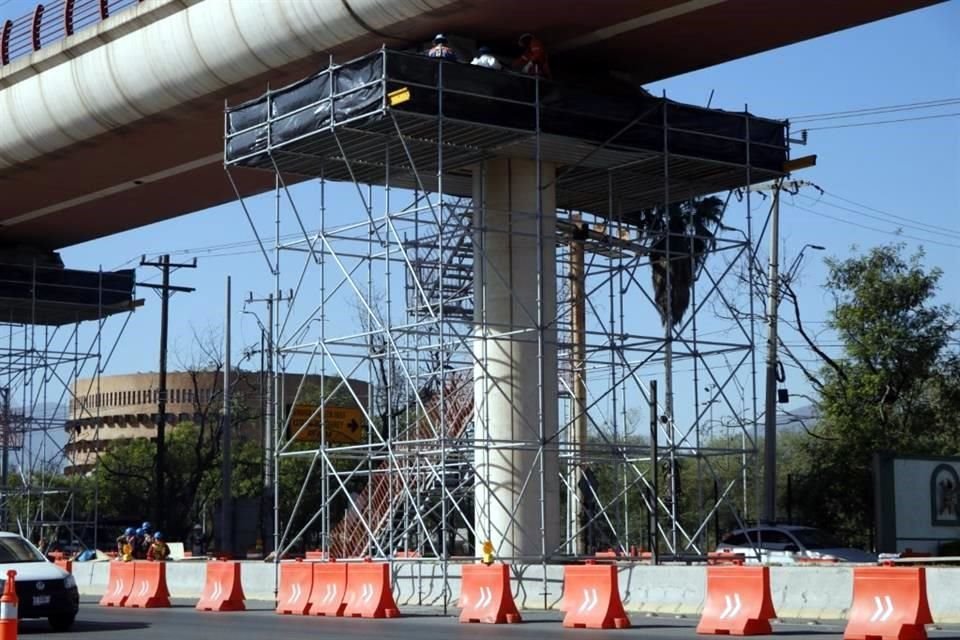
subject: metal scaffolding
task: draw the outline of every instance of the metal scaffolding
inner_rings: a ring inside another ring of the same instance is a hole
[[[272,416],[275,475],[293,458],[310,461],[292,512],[277,512],[276,548],[287,554],[310,532],[319,532],[323,550],[338,558],[374,557],[439,562],[478,554],[482,541],[491,539],[501,559],[534,565],[611,550],[626,558],[651,549],[664,556],[706,554],[720,515],[739,522],[752,514],[757,442],[756,328],[751,318],[721,311],[734,303],[725,284],[732,274],[753,273],[755,216],[747,186],[783,174],[750,162],[758,147],[786,148],[753,140],[750,113],[722,114],[735,128],[706,131],[669,119],[674,108],[711,115],[721,113],[648,97],[644,118],[626,119],[601,141],[541,127],[541,116],[557,104],[543,102],[551,83],[506,72],[499,76],[526,88],[518,93],[476,91],[446,79],[458,66],[383,49],[374,77],[297,106],[292,114],[338,113],[309,132],[279,140],[278,90],[265,94],[265,120],[240,126],[227,108],[225,167],[274,281],[271,346],[272,371],[324,376],[318,442],[305,444],[282,403],[274,401]],[[504,554],[496,534],[474,515],[493,511],[506,493],[488,470],[507,457],[524,465],[514,504],[533,505],[540,535],[536,553]],[[531,345],[519,373],[537,388],[536,401],[512,407],[525,415],[521,436],[498,438],[489,412],[493,395],[507,397],[495,350]],[[365,435],[359,444],[328,441],[323,405],[360,376],[372,385],[362,405]],[[499,162],[529,163],[536,182],[528,205],[497,210],[486,187]],[[536,265],[529,294],[522,301],[496,252],[511,242],[527,247]],[[276,186],[268,215],[254,199],[241,197],[244,176],[251,168],[274,173]],[[488,110],[529,114],[501,124],[450,112],[474,100]],[[688,201],[717,193],[722,224],[699,224]],[[489,298],[507,288],[519,319],[509,322],[488,318]],[[739,163],[696,156],[697,137],[739,150]],[[336,108],[356,94],[378,90],[376,104],[359,113]],[[656,127],[657,149],[642,148],[625,140],[639,127]],[[337,72],[358,68],[353,61],[327,69],[308,81],[337,86]],[[230,153],[230,145],[259,127],[258,144],[246,153]],[[320,487],[320,508],[301,514],[308,490]],[[720,438],[707,419],[720,412],[728,431]],[[666,297],[649,281],[652,268],[659,268]],[[676,318],[678,295],[689,296],[687,313]],[[429,63],[431,75],[403,72]],[[651,380],[667,393],[660,399],[650,393]],[[690,288],[673,287],[687,269]]]
[[[112,289],[111,275],[65,270],[60,266],[21,263],[0,265],[0,362],[0,521],[5,530],[15,530],[34,541],[44,536],[48,542],[64,542],[71,547],[97,541],[97,495],[84,501],[78,491],[79,476],[62,475],[65,468],[72,465],[72,450],[79,441],[79,431],[72,428],[75,419],[99,417],[99,380],[133,311],[132,286],[126,291]],[[98,436],[84,442],[98,449]],[[83,397],[94,399],[92,405],[84,403]],[[106,338],[115,327],[115,339]],[[82,377],[88,385],[77,385]],[[108,318],[117,314],[117,323]],[[72,279],[78,273],[87,277]]]

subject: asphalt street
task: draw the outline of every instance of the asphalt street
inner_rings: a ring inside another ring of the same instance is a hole
[[[432,610],[420,610],[398,619],[380,620],[280,616],[265,608],[266,603],[253,603],[254,610],[235,613],[203,613],[195,611],[189,603],[179,603],[172,608],[147,610],[103,608],[85,598],[74,629],[67,633],[53,633],[44,620],[21,622],[19,633],[21,638],[96,639],[179,640],[206,640],[222,638],[232,640],[315,640],[318,636],[359,640],[386,640],[405,638],[422,640],[472,639],[495,640],[565,637],[583,640],[640,637],[651,640],[688,640],[695,637],[695,620],[664,617],[648,617],[638,613],[631,616],[633,627],[627,630],[593,630],[563,629],[559,613],[523,612],[524,622],[516,625],[498,625],[460,624],[453,615],[443,616]],[[791,640],[827,640],[842,637],[842,623],[832,624],[774,624],[776,636],[789,636]],[[960,629],[953,628],[929,633],[934,640],[960,640]]]

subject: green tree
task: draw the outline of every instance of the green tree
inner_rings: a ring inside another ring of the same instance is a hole
[[[890,452],[902,455],[956,455],[960,446],[960,361],[953,336],[958,326],[956,310],[935,301],[942,272],[922,266],[922,253],[905,258],[903,245],[877,247],[861,255],[842,260],[828,260],[829,274],[826,287],[835,300],[828,322],[844,347],[839,358],[826,357],[822,371],[808,374],[819,395],[819,424],[806,443],[803,459],[798,465],[803,478],[797,492],[805,520],[846,534],[855,543],[870,544],[873,524],[873,491],[872,462],[875,453]]]

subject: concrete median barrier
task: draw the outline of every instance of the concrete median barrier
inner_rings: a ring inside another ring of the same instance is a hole
[[[846,618],[852,599],[853,580],[851,567],[847,566],[829,565],[831,566],[791,567],[771,567],[771,590],[774,606],[780,619],[841,620]]]

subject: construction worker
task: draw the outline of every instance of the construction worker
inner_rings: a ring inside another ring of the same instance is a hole
[[[152,526],[150,522],[146,521],[141,524],[141,529],[143,533],[143,546],[146,550],[153,542]]]
[[[119,549],[119,554],[122,561],[127,562],[133,561],[136,557],[137,538],[135,529],[130,527],[125,530],[125,535]]]
[[[144,545],[144,534],[142,528],[136,528],[134,536],[131,545],[133,549],[132,553],[135,560],[136,559],[141,560],[145,558],[147,549]]]
[[[477,56],[471,61],[471,65],[500,70],[502,69],[502,65],[497,58],[493,56],[489,48],[485,46],[481,46],[477,52]]]
[[[153,541],[148,550],[147,551],[146,559],[150,561],[166,561],[169,557],[171,551],[164,541],[164,537],[163,533],[158,531],[153,537]]]
[[[135,530],[133,527],[127,527],[120,536],[116,539],[116,547],[118,555],[122,556],[124,553],[124,548],[127,544],[129,539],[134,536]]]
[[[452,48],[448,44],[447,38],[442,34],[437,34],[433,41],[433,46],[428,52],[428,57],[434,58],[438,58],[449,61],[456,62],[457,58],[456,54]]]
[[[519,57],[513,62],[513,68],[527,74],[548,78],[552,77],[551,75],[548,58],[545,47],[541,41],[530,33],[525,33],[520,37],[518,42],[523,51]]]

